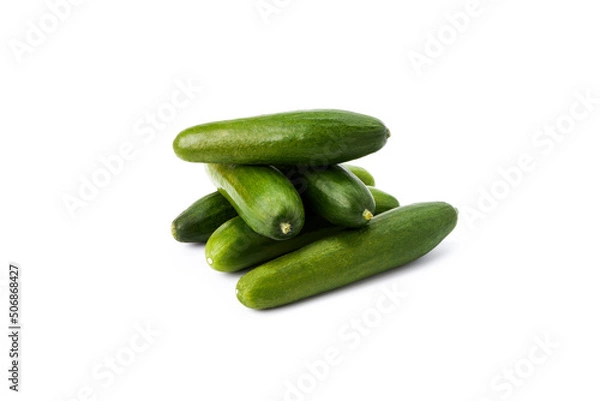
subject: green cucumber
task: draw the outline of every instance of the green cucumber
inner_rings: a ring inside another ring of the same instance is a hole
[[[391,210],[375,217],[370,224],[355,230],[345,230],[266,263],[245,274],[237,283],[236,292],[239,301],[247,307],[258,309],[272,308],[290,303],[335,289],[405,264],[423,256],[437,246],[455,228],[457,221],[457,210],[450,205],[440,202],[434,202],[410,205]]]
[[[365,169],[361,167],[347,164],[343,164],[342,166],[346,167],[346,168],[361,180],[365,185],[373,187],[375,186],[375,180],[373,176]]]
[[[223,272],[233,272],[245,269],[298,249],[320,239],[342,230],[342,227],[332,225],[317,216],[307,216],[303,229],[296,237],[284,241],[276,240],[260,235],[254,231],[238,216],[231,219],[218,228],[209,239],[206,244],[205,253],[207,262],[213,269]]]
[[[226,222],[215,231],[206,244],[205,253],[207,262],[213,269],[224,272],[233,272],[248,268],[301,248],[313,242],[334,234],[345,228],[338,226],[334,226],[320,217],[307,215],[304,227],[300,233],[294,238],[284,241],[273,240],[256,233],[238,216]],[[375,210],[377,214],[398,206],[398,201],[392,196],[384,192],[370,187],[369,189],[374,195],[377,206]]]
[[[373,197],[367,187],[353,174],[341,165],[312,167],[308,166],[279,167],[294,184],[309,208],[333,224],[348,227],[358,227],[367,223],[373,216],[375,209],[375,203]]]
[[[389,131],[380,120],[369,116],[341,110],[305,110],[203,124],[189,128],[178,134],[173,143],[174,152],[183,160],[194,162],[244,164],[288,164],[327,165],[352,160],[377,151],[384,146],[389,136]]]
[[[375,201],[375,208],[374,215],[380,214],[388,210],[396,208],[400,206],[398,200],[393,196],[372,186],[368,186],[369,191],[370,191]]]
[[[292,238],[300,232],[304,223],[304,209],[301,198],[290,181],[275,168],[268,166],[231,165],[219,164],[207,164],[207,170],[218,191],[227,199],[250,228],[256,232],[272,239],[280,240]]]
[[[171,230],[173,236],[177,241],[184,242],[206,242],[211,234],[220,226],[224,223],[237,215],[237,213],[231,204],[218,192],[214,192],[196,201],[172,221]]]

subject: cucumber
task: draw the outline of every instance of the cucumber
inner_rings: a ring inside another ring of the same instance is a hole
[[[307,215],[304,227],[300,233],[294,238],[284,241],[273,240],[256,233],[238,216],[226,222],[215,231],[206,244],[205,253],[207,262],[213,269],[224,272],[233,272],[248,268],[301,248],[313,242],[334,234],[345,228],[334,225],[317,216]],[[374,194],[376,205],[376,213],[380,213],[398,206],[398,202],[394,197],[382,191],[369,188]]]
[[[206,242],[211,234],[220,226],[224,223],[237,215],[237,213],[231,204],[218,192],[214,192],[196,201],[172,221],[171,230],[173,236],[177,241],[184,242]]]
[[[281,166],[278,167],[289,176],[309,208],[333,224],[348,227],[358,227],[367,223],[373,216],[375,209],[375,203],[373,197],[367,187],[353,174],[341,165],[315,167],[305,166],[298,166],[286,168]]]
[[[285,241],[275,240],[261,235],[255,232],[238,216],[231,219],[218,228],[209,239],[206,244],[205,253],[207,262],[213,269],[223,272],[233,272],[245,269],[298,249],[315,241],[340,231],[342,227],[334,226],[317,216],[307,216],[304,227],[296,237]]]
[[[365,278],[410,262],[426,254],[438,245],[453,229],[457,222],[457,210],[450,205],[440,202],[409,205],[391,210],[375,217],[369,225],[355,230],[346,230],[308,245],[298,250],[275,259],[252,270],[241,277],[236,286],[236,293],[240,302],[249,308],[260,309],[271,308],[287,304],[341,287]]]
[[[374,214],[377,215],[382,213],[388,210],[396,208],[400,206],[398,200],[393,196],[385,192],[371,186],[367,186],[372,195],[375,201],[375,209]]]
[[[301,198],[290,181],[275,168],[268,166],[231,165],[219,164],[207,164],[207,170],[218,190],[231,204],[250,228],[256,232],[272,239],[281,240],[291,238],[299,233],[304,223],[304,209]]]
[[[362,181],[365,185],[373,187],[375,186],[375,180],[373,176],[365,169],[361,167],[347,164],[343,164],[344,168],[345,167]]]
[[[389,131],[380,120],[369,116],[341,110],[305,110],[203,124],[189,128],[178,134],[173,143],[174,152],[183,160],[194,162],[244,164],[288,164],[327,165],[352,160],[377,151],[384,146],[389,136]]]

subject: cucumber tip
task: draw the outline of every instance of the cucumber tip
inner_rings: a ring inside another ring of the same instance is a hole
[[[213,262],[212,258],[208,257],[207,259],[207,263],[210,265],[214,264],[213,263]]]
[[[373,216],[372,212],[367,209],[365,209],[362,214],[363,218],[368,221],[372,219],[373,217]]]
[[[280,223],[280,228],[281,232],[285,235],[289,234],[292,230],[292,227],[290,223],[288,222],[284,222]]]

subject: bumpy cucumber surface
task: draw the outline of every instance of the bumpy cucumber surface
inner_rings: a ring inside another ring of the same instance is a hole
[[[334,234],[345,228],[333,225],[320,217],[312,215],[307,215],[304,227],[298,235],[290,240],[280,241],[268,238],[254,232],[239,216],[228,221],[218,228],[208,240],[205,250],[207,263],[216,270],[224,272],[233,272],[248,268],[301,248],[313,242]],[[377,189],[374,198],[377,204],[376,213],[382,213],[387,210],[397,207],[398,203],[392,196]],[[374,191],[372,187],[368,189]]]
[[[373,176],[365,169],[361,167],[347,164],[344,164],[341,166],[345,167],[362,181],[365,185],[370,186],[375,186],[375,180]]]
[[[292,238],[300,232],[304,223],[304,209],[301,198],[291,183],[283,174],[273,167],[263,166],[208,164],[207,170],[218,191],[227,199],[250,228],[256,232],[270,238],[280,240]]]
[[[309,208],[333,224],[348,227],[358,227],[367,223],[373,216],[375,205],[373,197],[368,189],[356,176],[340,165],[318,167],[298,166],[292,168],[293,181]],[[289,171],[285,175],[290,176]]]
[[[172,221],[171,230],[173,236],[177,241],[184,242],[206,242],[211,234],[224,223],[237,215],[236,211],[227,200],[227,199],[217,192],[214,192],[196,201]]]
[[[370,191],[375,201],[375,210],[374,214],[377,215],[382,213],[388,210],[396,208],[400,206],[398,200],[393,196],[381,190],[371,186],[368,186],[369,191]]]
[[[371,223],[359,229],[346,230],[308,245],[296,251],[277,258],[250,271],[239,280],[236,289],[238,299],[245,306],[256,309],[273,308],[341,287],[381,272],[403,265],[424,255],[437,246],[455,227],[457,220],[456,208],[441,202],[415,204],[391,210],[375,217]]]
[[[355,159],[377,151],[384,146],[389,136],[389,131],[380,120],[366,115],[340,110],[305,110],[203,124],[186,129],[177,136],[173,144],[174,152],[184,160],[194,162],[243,164],[292,164],[327,165]]]

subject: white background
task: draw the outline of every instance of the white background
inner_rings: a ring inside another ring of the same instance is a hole
[[[17,261],[22,267],[22,386],[19,395],[7,390],[8,341],[3,334],[1,398],[29,400],[286,400],[533,400],[598,399],[600,367],[598,228],[600,221],[598,192],[600,107],[599,9],[591,0],[551,1],[483,0],[458,36],[445,17],[468,9],[466,1],[431,0],[426,2],[277,0],[278,13],[262,19],[254,1],[84,1],[61,12],[68,13],[53,28],[48,5],[40,0],[1,3],[0,10],[0,111],[1,187],[2,333],[7,325],[6,264]],[[240,305],[233,292],[239,275],[217,274],[205,264],[202,247],[176,243],[169,232],[170,221],[194,200],[213,190],[201,165],[182,162],[172,153],[171,140],[185,127],[209,121],[306,108],[339,108],[370,114],[382,119],[393,133],[386,148],[357,162],[375,174],[379,187],[398,196],[402,204],[443,199],[461,210],[459,226],[439,248],[417,263],[335,292],[271,312],[255,312]],[[129,143],[136,155],[72,216],[63,203],[67,196],[77,197],[80,184],[102,168],[101,159],[117,153]],[[352,319],[370,318],[381,292],[396,286],[406,294],[399,307],[378,321],[358,346],[342,336]],[[93,374],[108,358],[132,356],[127,346],[141,325],[158,333],[111,382]],[[193,82],[193,99],[166,125],[148,132],[147,116],[156,115],[178,90],[177,82]],[[286,394],[288,383],[311,382],[306,364],[320,359],[330,347],[340,351],[339,363],[307,393]],[[584,115],[557,143],[537,131],[567,119],[572,107]],[[42,19],[53,30],[23,53],[13,51],[16,41],[25,42]],[[529,363],[529,353],[540,340],[553,343],[544,362]],[[425,49],[440,32],[447,35],[439,55]],[[513,172],[523,154],[529,155],[535,164],[525,173]],[[596,99],[589,112],[576,99],[586,94]],[[418,69],[411,61],[418,53],[429,59]],[[513,171],[510,188],[498,171]],[[519,368],[515,382],[505,378]]]

